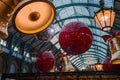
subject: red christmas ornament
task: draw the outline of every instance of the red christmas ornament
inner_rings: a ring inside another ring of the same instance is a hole
[[[39,53],[38,58],[35,64],[35,66],[38,71],[47,72],[51,70],[55,64],[55,58],[53,54],[46,51],[44,52]]]
[[[103,62],[103,70],[106,71],[120,71],[120,64],[112,64],[110,63],[111,57],[107,57]]]
[[[64,26],[59,35],[59,42],[62,49],[66,52],[70,54],[75,55],[81,54],[87,51],[90,47],[92,43],[92,33],[88,27],[88,26],[81,22],[70,22],[72,23],[68,23],[68,24]]]
[[[120,64],[103,64],[103,70],[106,71],[120,71]]]

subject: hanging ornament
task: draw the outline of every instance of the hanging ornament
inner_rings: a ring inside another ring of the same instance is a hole
[[[109,47],[111,55],[111,63],[114,64],[120,64],[120,31],[119,31],[114,34],[108,35],[104,35],[102,36],[104,40],[104,41],[109,43]]]
[[[62,49],[67,53],[72,55],[76,55],[84,53],[91,47],[92,41],[92,33],[86,24],[85,24],[81,22],[73,22],[69,23],[63,27],[59,35],[59,42]]]
[[[47,51],[45,51],[38,54],[37,62],[36,60],[35,65],[35,66],[38,71],[47,72],[48,72],[54,67],[55,63],[55,58],[53,54]]]
[[[53,26],[54,25],[49,26],[48,28],[41,32],[36,34],[36,37],[41,41],[47,42],[51,40],[54,36],[55,34],[55,30]]]

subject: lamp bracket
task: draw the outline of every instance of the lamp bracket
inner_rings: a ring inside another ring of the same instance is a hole
[[[104,0],[100,0],[99,3],[102,9],[104,6]]]

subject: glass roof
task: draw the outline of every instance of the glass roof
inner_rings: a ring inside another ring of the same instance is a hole
[[[101,30],[95,22],[93,16],[94,16],[94,12],[96,12],[100,8],[99,4],[99,0],[49,0],[55,5],[56,9],[56,17],[53,23],[54,27],[56,31],[56,34],[51,41],[56,47],[62,51],[62,54],[66,54],[65,53],[61,48],[58,41],[58,37],[59,33],[64,25],[65,25],[70,22],[76,21],[80,22],[78,21],[86,23],[89,27],[93,34],[93,40],[91,48],[85,53],[81,55],[74,56],[70,56],[70,59],[74,66],[80,70],[81,70],[82,67],[97,63],[101,63],[106,56],[107,56],[108,44],[109,43],[104,42],[101,36],[105,34],[109,34],[109,32],[105,32]],[[105,2],[105,6],[108,7],[113,7],[114,0],[104,0]]]
[[[56,11],[56,16],[53,23],[51,24],[54,26],[55,30],[55,36],[49,41],[53,44],[49,47],[47,46],[48,44],[48,42],[43,43],[39,41],[34,40],[33,37],[34,36],[28,36],[15,32],[17,36],[17,38],[20,38],[26,42],[29,41],[29,43],[33,43],[31,45],[36,48],[37,47],[38,47],[37,49],[41,50],[41,51],[45,49],[49,51],[54,48],[56,47],[55,52],[53,54],[58,58],[58,53],[62,54],[66,54],[66,52],[62,50],[62,49],[59,44],[58,39],[59,34],[61,30],[64,26],[65,25],[71,22],[75,22],[75,21],[79,22],[83,22],[83,23],[87,24],[93,35],[93,39],[92,44],[89,50],[83,54],[72,56],[72,54],[69,58],[72,63],[77,70],[81,70],[84,67],[91,65],[91,64],[102,63],[102,62],[107,55],[108,47],[108,43],[104,42],[102,38],[102,35],[108,34],[111,32],[105,32],[101,30],[94,20],[94,12],[98,11],[100,9],[99,2],[101,0],[48,0],[50,1],[55,5]],[[105,7],[113,7],[114,1],[115,0],[104,0],[105,2]],[[29,52],[24,51],[26,52],[23,53],[27,54],[25,60],[27,61],[28,59],[30,63],[31,62],[29,58],[30,57]],[[3,40],[2,39],[0,43],[6,46],[6,42]],[[18,51],[17,45],[14,49],[16,51]],[[57,59],[58,61],[58,65],[60,64],[59,60]],[[9,27],[11,31],[12,32],[14,31]],[[115,24],[116,26],[118,25],[116,24]],[[36,43],[38,42],[39,44]],[[39,47],[37,46],[40,45]],[[37,55],[37,50],[36,52]],[[19,57],[21,57],[20,55]],[[15,38],[15,35],[14,36]],[[13,48],[13,45],[12,46]],[[31,48],[32,50],[32,47]]]

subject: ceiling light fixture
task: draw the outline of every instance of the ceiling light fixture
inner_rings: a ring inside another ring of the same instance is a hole
[[[16,29],[21,32],[27,34],[32,34],[40,32],[44,30],[53,22],[55,15],[56,11],[55,13],[55,8],[53,4],[50,1],[46,0],[24,0],[20,2],[16,7],[14,11],[13,17],[12,18],[12,22]]]

